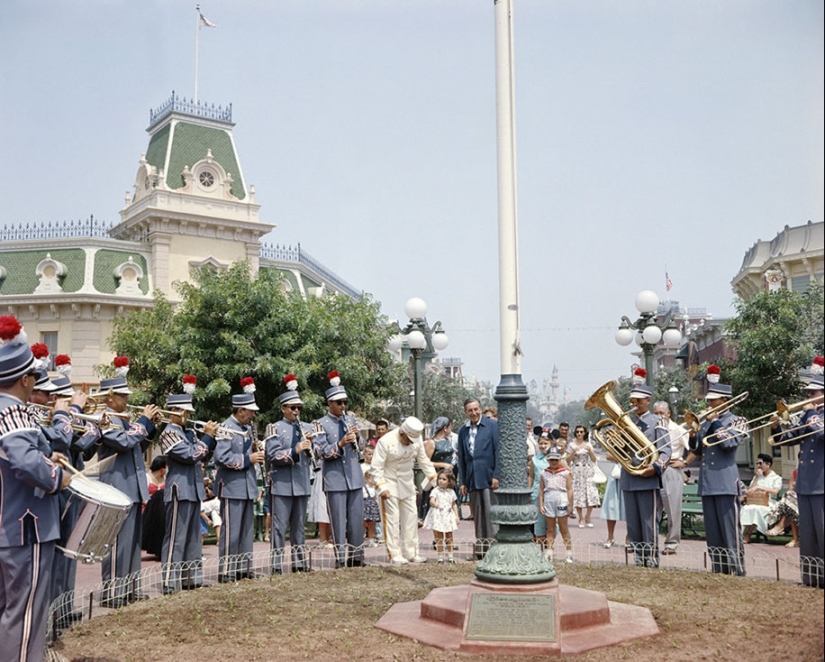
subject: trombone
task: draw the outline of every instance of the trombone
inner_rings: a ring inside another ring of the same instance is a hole
[[[702,422],[709,416],[713,414],[719,416],[735,406],[745,401],[749,396],[749,392],[745,391],[721,404],[702,410],[698,415],[689,410],[684,410],[684,417],[685,425],[691,434],[698,432]]]
[[[800,428],[800,421],[804,411],[798,411],[808,405],[821,405],[823,401],[823,396],[819,395],[812,398],[787,405],[782,399],[776,403],[776,411],[769,414],[772,418],[775,414],[779,419],[780,425],[782,428],[782,433],[786,433],[794,431]],[[768,441],[770,446],[777,446],[786,444],[792,441],[800,439],[812,433],[808,433],[795,437],[789,437],[783,440],[779,434],[770,436]],[[773,424],[771,419],[767,425]]]

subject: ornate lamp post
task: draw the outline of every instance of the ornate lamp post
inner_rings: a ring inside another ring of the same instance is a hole
[[[405,313],[410,320],[403,330],[396,324],[398,333],[389,340],[388,347],[391,351],[396,351],[401,348],[405,339],[412,355],[414,378],[414,405],[415,415],[419,420],[423,420],[422,359],[430,359],[434,357],[436,352],[446,349],[449,343],[448,337],[439,320],[432,327],[428,326],[426,319],[427,305],[421,298],[414,297],[408,300],[405,305]]]
[[[640,316],[634,323],[626,316],[622,316],[622,321],[615,335],[616,342],[620,345],[627,346],[635,339],[637,343],[641,348],[644,357],[647,374],[646,381],[648,386],[652,386],[653,368],[653,352],[656,345],[662,340],[665,347],[678,347],[681,342],[682,336],[671,317],[670,310],[661,323],[657,322],[656,315],[659,304],[658,296],[654,292],[647,290],[636,295],[635,304]],[[633,331],[636,331],[635,337]]]

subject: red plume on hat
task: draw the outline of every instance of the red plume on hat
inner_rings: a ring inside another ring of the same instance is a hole
[[[822,375],[825,371],[825,358],[822,356],[818,356],[813,359],[811,368],[811,372],[815,375]]]
[[[294,374],[290,373],[284,377],[284,381],[286,388],[290,391],[296,391],[298,387],[298,382],[297,378]]]
[[[113,361],[113,366],[114,364],[116,374],[120,377],[124,377],[125,378],[129,371],[129,361],[128,357],[122,356],[116,356]]]
[[[18,345],[27,343],[27,337],[22,326],[15,317],[10,316],[0,316],[0,339],[6,344]]]
[[[327,377],[329,381],[330,385],[334,387],[340,385],[341,381],[339,373],[334,370],[328,373]]]
[[[60,354],[55,357],[54,365],[55,363],[55,369],[62,375],[68,377],[72,370],[72,366],[70,356],[66,354]]]
[[[191,394],[195,391],[197,380],[196,376],[187,374],[185,374],[182,381],[183,383],[183,391],[187,394]]]
[[[35,360],[35,368],[44,368],[48,365],[49,359],[49,350],[47,344],[40,342],[42,343],[34,343],[31,347],[32,354]]]
[[[240,380],[240,384],[245,394],[250,394],[256,392],[256,387],[254,381],[252,377],[247,376]]]
[[[719,382],[720,378],[721,370],[719,366],[715,365],[710,365],[707,369],[706,377],[708,382],[715,384]]]
[[[631,381],[634,384],[645,384],[647,376],[647,371],[643,368],[640,367],[635,370]]]

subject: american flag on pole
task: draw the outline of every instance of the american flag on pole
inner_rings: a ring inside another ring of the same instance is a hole
[[[201,13],[199,11],[199,27],[206,27],[213,28],[217,26],[208,19]]]
[[[669,277],[668,273],[666,271],[666,291],[670,291],[671,290],[673,285],[671,280]]]

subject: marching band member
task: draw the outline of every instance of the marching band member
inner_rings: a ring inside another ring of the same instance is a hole
[[[95,450],[101,435],[99,427],[88,422],[83,432],[73,430],[70,445],[65,452],[72,466],[79,471],[84,468],[86,454]],[[64,593],[74,590],[76,577],[77,559],[61,553],[55,553],[52,576],[53,580],[53,600]],[[66,505],[69,500],[69,493],[64,491],[58,494],[61,514],[61,530],[60,545],[65,544],[77,521],[82,505],[79,501],[74,501],[67,512]],[[70,380],[66,375],[52,380],[54,387],[53,395],[58,398],[71,398],[71,408],[74,413],[81,413],[87,399],[86,393],[75,393]],[[80,611],[60,614],[56,624],[58,628],[66,628],[83,617]],[[64,370],[63,375],[69,374]]]
[[[697,433],[686,463],[690,464],[696,457],[701,456],[701,470],[699,474],[698,493],[701,497],[707,544],[714,573],[745,575],[744,552],[740,523],[740,499],[739,474],[735,458],[737,448],[750,437],[738,424],[739,420],[729,409],[721,413],[713,412],[706,416]],[[716,365],[710,365],[706,374],[710,386],[705,398],[711,408],[720,407],[731,398],[732,392],[731,386],[719,383],[720,371]],[[703,443],[706,439],[714,445],[707,446]]]
[[[0,336],[5,342],[0,349],[0,505],[2,509],[0,520],[0,630],[3,642],[0,648],[0,661],[43,660],[45,656],[45,634],[51,594],[51,576],[56,541],[59,537],[59,506],[56,493],[68,486],[71,476],[48,457],[52,454],[27,406],[35,382],[34,357],[26,342],[22,327],[13,316],[0,317]]]
[[[357,445],[359,441],[357,432],[354,428],[354,420],[346,414],[347,394],[336,371],[328,373],[331,387],[324,391],[329,413],[319,420],[321,428],[314,441],[317,452],[324,457],[322,472],[334,544],[336,548],[336,566],[363,566],[363,495],[364,477],[360,465]],[[346,553],[349,546],[351,554]]]
[[[220,515],[223,523],[219,543],[220,568],[218,582],[230,582],[242,578],[255,578],[250,566],[253,548],[254,524],[254,503],[258,495],[255,465],[265,461],[265,453],[253,447],[254,432],[251,424],[259,408],[254,398],[255,385],[251,377],[245,377],[240,381],[245,393],[232,395],[233,414],[222,425],[236,433],[231,438],[218,440],[215,448],[214,459],[217,466],[216,478],[217,494],[220,500]]]
[[[98,452],[99,461],[114,457],[114,464],[100,475],[100,480],[123,492],[132,502],[132,507],[119,532],[111,552],[102,562],[102,580],[109,583],[102,606],[115,608],[148,597],[138,592],[137,587],[132,591],[127,578],[141,569],[142,510],[144,502],[149,498],[142,444],[154,433],[155,427],[153,421],[158,413],[158,408],[151,404],[145,407],[142,414],[134,423],[130,423],[126,416],[117,416],[126,412],[131,393],[125,377],[128,372],[128,357],[115,357],[114,363],[118,377],[100,380],[100,391],[109,393],[104,402],[114,425],[102,432]]]
[[[69,402],[62,398],[55,400],[55,386],[50,379],[47,370],[42,367],[36,367],[36,382],[31,394],[29,403],[42,406],[51,406],[52,410],[51,421],[47,424],[40,423],[41,430],[54,451],[60,452],[67,455],[73,433]],[[38,419],[43,420],[44,410],[31,408],[33,415]],[[79,413],[83,408],[72,407]],[[85,394],[82,399],[85,405]]]
[[[162,545],[162,574],[163,594],[169,594],[182,590],[192,590],[203,586],[201,563],[202,557],[202,545],[200,504],[206,497],[201,464],[214,449],[218,423],[211,421],[205,424],[203,437],[199,441],[194,432],[184,428],[193,410],[192,394],[197,380],[194,376],[186,375],[183,384],[184,394],[172,394],[167,397],[166,409],[170,411],[169,422],[160,437],[160,446],[167,459],[167,469],[164,492],[165,514],[165,532]]]
[[[660,512],[660,498],[659,491],[662,486],[662,475],[668,467],[671,453],[670,443],[666,443],[668,434],[667,429],[649,409],[653,390],[644,383],[646,371],[639,367],[634,375],[634,383],[630,395],[630,401],[634,411],[631,415],[631,420],[657,448],[659,456],[656,462],[647,467],[641,475],[630,474],[623,466],[620,477],[620,483],[624,496],[628,540],[634,550],[636,566],[659,567],[658,525]],[[607,459],[614,460],[608,453]]]
[[[382,501],[382,509],[384,516],[384,533],[388,554],[393,564],[422,563],[426,560],[419,553],[418,523],[413,465],[416,460],[427,480],[427,484],[431,485],[435,483],[437,473],[424,448],[422,437],[424,426],[420,420],[412,416],[405,419],[401,426],[387,433],[378,440],[371,465],[377,492]]]
[[[295,375],[289,374],[284,379],[288,390],[279,396],[283,419],[268,426],[266,433],[266,452],[270,465],[270,501],[271,523],[270,531],[272,571],[281,575],[287,525],[289,524],[292,572],[308,572],[305,544],[305,527],[307,508],[310,492],[310,475],[313,432],[311,425],[299,421],[303,403],[297,390],[298,383]]]
[[[812,367],[813,375],[805,389],[808,399],[819,398],[821,402],[804,404],[802,417],[779,439],[788,445],[799,445],[798,473],[796,485],[799,513],[799,546],[802,581],[806,585],[825,589],[825,502],[822,497],[825,492],[825,434],[823,430],[823,403],[821,399],[825,390],[823,379],[823,357],[815,357]],[[782,433],[778,420],[774,418],[772,431],[776,434]]]

